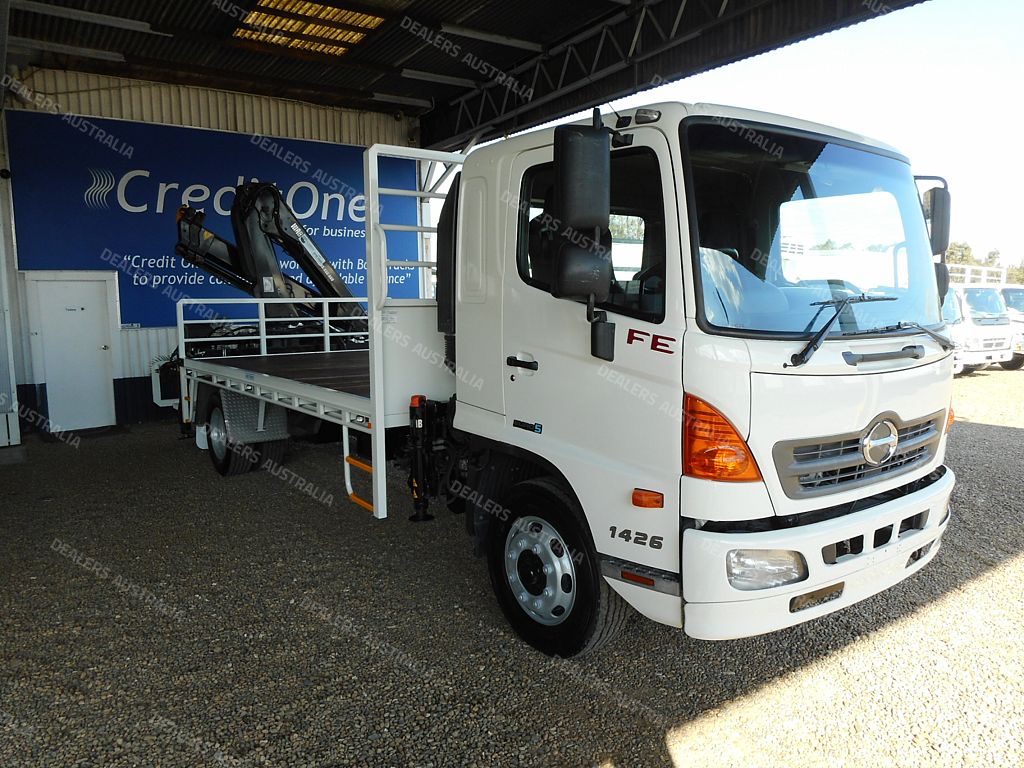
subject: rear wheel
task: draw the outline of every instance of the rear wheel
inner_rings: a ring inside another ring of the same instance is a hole
[[[629,608],[600,575],[597,559],[580,510],[574,500],[557,485],[547,480],[529,480],[517,484],[511,490],[507,501],[508,519],[494,524],[489,543],[489,567],[492,584],[500,606],[515,631],[528,643],[546,654],[568,657],[595,651],[617,635],[629,617]]]
[[[243,443],[232,442],[229,438],[220,395],[215,394],[210,398],[207,422],[207,435],[210,458],[215,468],[222,476],[232,476],[247,472],[256,464],[257,452],[254,448]]]
[[[256,458],[254,468],[265,469],[272,471],[284,463],[288,444],[288,439],[281,440],[269,441],[253,445],[256,450]]]
[[[1003,369],[1008,370],[1018,370],[1024,367],[1024,355],[1015,355],[1011,360],[1002,362],[1000,364]]]

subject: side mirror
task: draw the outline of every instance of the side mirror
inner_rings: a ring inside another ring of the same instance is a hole
[[[609,294],[612,275],[611,261],[604,234],[608,231],[610,212],[610,132],[603,127],[570,125],[556,127],[554,141],[555,193],[555,215],[563,229],[552,244],[554,269],[551,292],[556,298],[606,300]]]
[[[610,249],[611,241],[609,229],[611,175],[610,171],[611,131],[603,126],[599,111],[595,109],[593,126],[570,125],[556,127],[554,135],[555,215],[562,229],[549,246],[553,249],[553,272],[550,290],[553,297],[587,301],[587,319],[591,326],[591,355],[609,361],[614,359],[615,325],[607,321],[607,313],[593,309],[596,303],[605,302],[609,296],[613,274]]]
[[[950,285],[950,275],[948,267],[944,262],[934,264],[939,300],[940,312],[942,307]]]
[[[925,191],[923,198],[924,215],[929,226],[931,246],[934,255],[944,255],[949,246],[950,236],[951,198],[946,180],[939,177],[916,177],[917,181],[939,181],[942,186],[933,187]]]

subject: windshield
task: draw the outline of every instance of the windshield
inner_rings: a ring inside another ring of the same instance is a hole
[[[1009,308],[1019,312],[1024,312],[1024,288],[1005,288],[1002,292],[1005,302]]]
[[[972,320],[981,322],[988,321],[1001,321],[1007,319],[1008,314],[1006,305],[999,291],[994,288],[965,288],[964,293]]]
[[[942,306],[942,318],[945,323],[950,324],[955,324],[961,322],[963,318],[958,298],[954,289],[950,288],[945,295]]]
[[[693,237],[704,321],[716,327],[757,332],[808,334],[823,326],[830,316],[819,303],[853,295],[888,296],[896,300],[854,304],[843,310],[831,334],[866,332],[905,322],[934,327],[941,323],[932,256],[917,188],[908,165],[901,160],[807,136],[773,131],[728,120],[683,125],[683,139],[687,152],[696,227]]]

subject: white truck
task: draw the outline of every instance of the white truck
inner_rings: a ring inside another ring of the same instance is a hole
[[[388,513],[385,455],[406,440],[416,520],[426,520],[431,497],[464,514],[467,531],[487,560],[496,598],[517,634],[544,653],[569,656],[597,648],[616,633],[631,609],[698,639],[721,640],[765,633],[829,614],[893,586],[932,560],[949,523],[954,474],[943,462],[951,412],[952,343],[942,335],[941,303],[949,272],[932,258],[948,245],[949,194],[944,185],[928,197],[926,217],[908,161],[893,149],[861,136],[794,119],[722,106],[666,103],[518,136],[463,154],[378,145],[366,150],[367,298],[302,298],[304,318],[281,317],[278,297],[179,304],[179,344],[183,414],[225,475],[265,454],[279,457],[280,440],[311,419],[340,426],[346,487],[352,499],[381,519]],[[388,268],[436,269],[436,298],[397,300],[388,297]],[[388,223],[388,198],[445,199],[437,226]],[[415,191],[383,188],[377,175],[381,156],[416,160],[426,181]],[[436,238],[436,257],[407,262],[387,257],[388,239],[410,230]],[[373,464],[353,454],[355,434],[367,435]],[[369,497],[353,486],[353,469],[368,472]],[[222,332],[220,311],[232,329],[248,323],[248,336]],[[307,344],[301,353],[288,353],[288,336]],[[364,349],[348,341],[362,332]]]
[[[1005,370],[1018,370],[1024,367],[1024,285],[1014,284],[1006,284],[999,289],[1007,306],[1014,333],[1013,342],[1013,356],[1010,361],[1000,363]]]
[[[997,364],[1009,370],[1021,367],[1014,360],[1014,345],[1020,345],[1020,330],[1011,322],[1000,286],[981,283],[967,284],[951,284],[944,299],[942,311],[951,338],[956,345],[954,357],[954,375],[973,372]]]

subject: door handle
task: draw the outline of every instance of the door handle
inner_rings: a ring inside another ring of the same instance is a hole
[[[105,344],[101,346],[100,349],[105,351],[110,349],[110,346]]]
[[[513,367],[523,368],[529,370],[536,371],[540,368],[538,362],[521,360],[515,356],[508,356],[506,360],[506,365]]]

